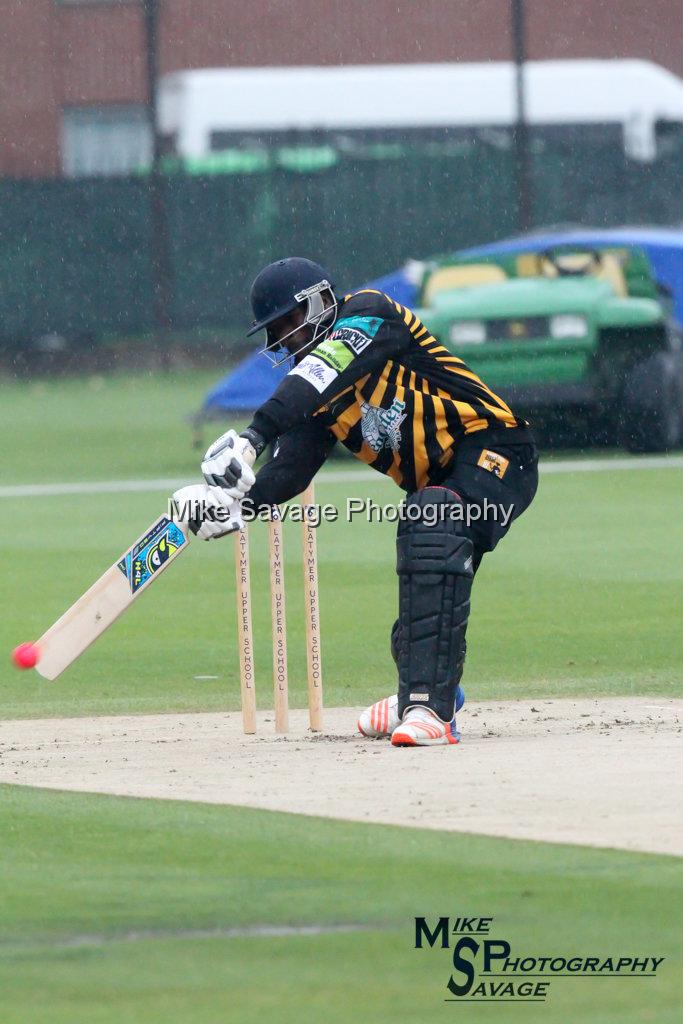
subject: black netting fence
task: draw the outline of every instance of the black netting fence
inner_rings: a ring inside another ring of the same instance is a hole
[[[370,147],[367,153],[336,151],[315,170],[304,161],[263,162],[250,171],[210,174],[168,173],[163,180],[171,243],[173,327],[181,332],[201,327],[238,327],[248,321],[247,295],[250,281],[264,263],[285,254],[309,255],[331,268],[340,286],[353,286],[395,268],[411,257],[422,258],[514,234],[517,214],[512,150],[507,134],[484,133],[468,141]],[[52,332],[77,337],[138,333],[154,327],[151,263],[151,226],[148,178],[36,182],[0,181],[0,339],[16,341]],[[536,224],[581,223],[604,227],[627,223],[681,223],[683,207],[678,181],[682,146],[672,147],[653,163],[640,164],[625,158],[619,134],[606,132],[583,137],[574,133],[531,140]]]

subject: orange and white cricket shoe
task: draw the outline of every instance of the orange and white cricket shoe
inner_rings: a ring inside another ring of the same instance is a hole
[[[393,746],[427,746],[451,744],[457,744],[460,740],[460,735],[455,728],[455,717],[448,723],[444,722],[429,709],[422,707],[411,707],[406,712],[401,723],[398,724],[392,733],[391,742]]]
[[[392,695],[375,703],[363,711],[359,718],[357,727],[361,734],[370,738],[390,737],[400,722],[398,714],[398,695]],[[456,690],[455,713],[459,711],[465,702],[465,693],[459,684]],[[455,733],[455,717],[451,723]]]
[[[392,695],[375,703],[361,713],[357,727],[360,733],[367,737],[374,738],[389,737],[400,722],[397,709],[398,705],[398,695]]]

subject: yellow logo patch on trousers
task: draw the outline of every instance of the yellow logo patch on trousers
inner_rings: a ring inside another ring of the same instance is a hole
[[[503,477],[509,465],[509,460],[496,452],[489,450],[483,450],[480,455],[478,460],[477,465],[491,472],[499,478]]]

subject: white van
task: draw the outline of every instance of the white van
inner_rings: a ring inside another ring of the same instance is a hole
[[[168,150],[184,158],[198,158],[246,142],[277,143],[295,136],[299,142],[314,141],[335,132],[350,137],[371,133],[375,141],[437,129],[508,128],[516,121],[515,65],[510,62],[206,69],[177,72],[162,76],[159,93],[159,128],[169,140]],[[530,62],[525,65],[527,120],[531,126],[618,126],[623,133],[624,149],[630,158],[648,162],[657,156],[657,125],[683,126],[683,81],[667,69],[645,60],[569,60]]]

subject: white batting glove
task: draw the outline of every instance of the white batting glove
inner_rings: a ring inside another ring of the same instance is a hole
[[[216,539],[243,528],[244,524],[241,511],[241,500],[230,497],[223,489],[216,487],[210,487],[205,484],[198,484],[184,487],[176,491],[172,497],[173,519],[188,528],[198,537],[203,540]]]
[[[256,460],[256,452],[248,439],[240,436],[233,430],[229,430],[215,441],[206,452],[201,467],[202,473],[208,485],[222,487],[232,498],[243,498],[254,484],[255,476],[251,468]]]

